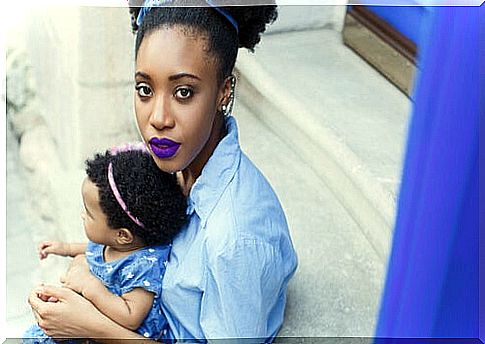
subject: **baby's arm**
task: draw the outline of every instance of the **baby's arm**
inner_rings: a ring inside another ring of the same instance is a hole
[[[88,283],[83,284],[81,290],[77,290],[87,299],[93,303],[99,311],[117,323],[126,328],[131,330],[135,330],[140,326],[150,310],[152,306],[154,298],[154,294],[142,288],[136,288],[120,296],[113,294],[104,286],[100,280],[93,276]]]
[[[40,243],[38,248],[39,252],[39,256],[41,260],[46,258],[50,254],[57,254],[55,255],[74,257],[80,254],[84,254],[88,243],[70,243],[59,241],[44,241]]]

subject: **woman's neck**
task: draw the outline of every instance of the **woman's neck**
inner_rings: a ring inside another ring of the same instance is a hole
[[[219,143],[226,134],[227,131],[225,125],[224,116],[219,114],[215,117],[212,130],[208,140],[203,148],[196,158],[189,164],[189,166],[177,174],[177,178],[180,185],[185,196],[188,196],[192,187],[196,180],[200,175],[205,165],[213,153]]]

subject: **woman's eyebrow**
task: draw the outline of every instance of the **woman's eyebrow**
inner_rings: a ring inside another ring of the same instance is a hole
[[[135,79],[136,77],[140,77],[142,78],[150,81],[151,79],[149,75],[143,72],[139,71],[138,70],[135,74]]]
[[[173,75],[170,76],[169,79],[171,81],[177,80],[183,78],[188,78],[195,79],[200,81],[201,80],[198,76],[188,73],[183,72]]]

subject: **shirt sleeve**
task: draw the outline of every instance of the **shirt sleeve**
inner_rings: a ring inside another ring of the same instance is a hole
[[[200,323],[206,339],[227,338],[258,338],[265,339],[275,334],[269,333],[268,324],[271,312],[284,292],[283,285],[284,268],[279,254],[276,254],[274,247],[266,242],[250,238],[243,238],[212,257],[207,257],[208,261],[205,273],[205,287],[201,302]]]
[[[121,280],[121,286],[120,291],[122,295],[131,291],[135,288],[142,288],[155,294],[155,296],[160,295],[161,289],[162,266],[157,257],[147,256],[139,257],[130,264],[122,269],[120,278]]]

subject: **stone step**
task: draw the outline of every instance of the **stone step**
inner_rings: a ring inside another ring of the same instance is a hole
[[[278,335],[280,340],[285,340],[289,337],[304,337],[369,336],[373,335],[385,273],[385,265],[377,255],[358,226],[318,175],[314,172],[303,158],[243,104],[237,101],[234,114],[238,122],[241,147],[267,178],[278,196],[285,211],[292,238],[298,257],[298,268],[288,287],[285,321]]]
[[[333,30],[316,30],[267,35],[254,55],[241,50],[236,67],[239,75],[238,99],[303,159],[328,187],[358,225],[382,261],[386,261],[390,246],[408,117],[410,106],[410,100],[342,43],[340,33]]]

